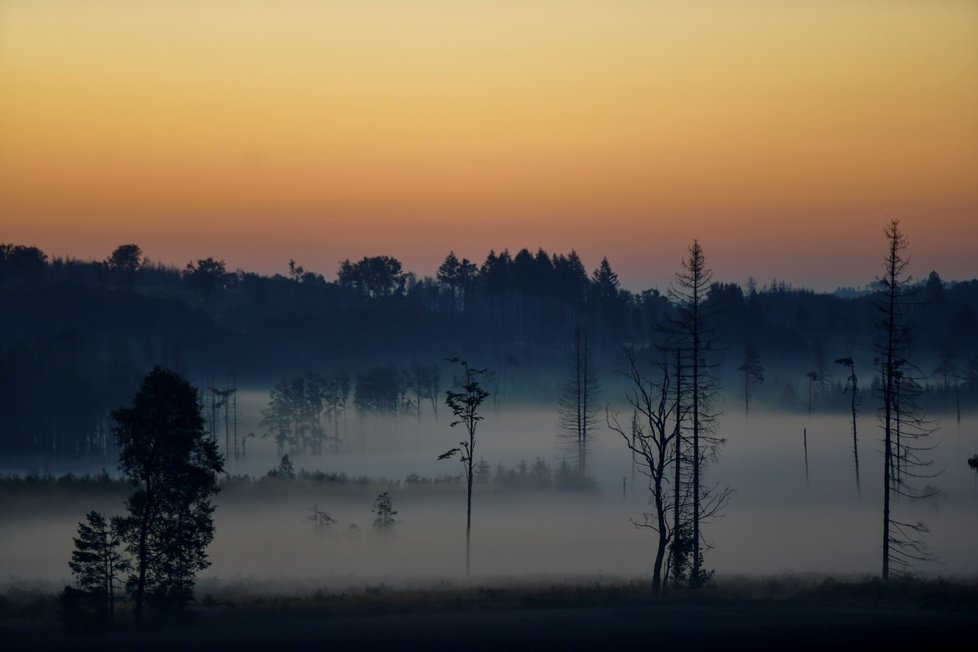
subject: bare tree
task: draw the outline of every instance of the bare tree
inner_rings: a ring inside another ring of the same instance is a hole
[[[464,372],[461,382],[461,393],[450,390],[446,391],[446,403],[455,418],[449,425],[453,427],[463,425],[469,438],[460,442],[459,447],[450,449],[439,456],[437,460],[446,460],[458,455],[465,470],[467,485],[466,552],[466,575],[470,575],[471,563],[470,547],[471,537],[472,494],[474,475],[475,434],[478,423],[484,418],[479,412],[480,407],[489,394],[479,383],[479,379],[487,373],[486,369],[471,367],[466,360],[455,357],[446,360],[462,365]]]
[[[670,401],[671,392],[669,372],[666,364],[660,365],[661,375],[658,381],[649,380],[639,369],[634,351],[627,351],[628,369],[622,373],[628,381],[627,402],[633,409],[633,416],[628,429],[620,424],[618,416],[609,410],[607,414],[607,425],[623,438],[634,459],[637,457],[640,473],[648,479],[649,502],[655,511],[645,514],[642,522],[633,522],[636,526],[648,528],[657,533],[657,542],[653,565],[652,588],[654,594],[660,594],[663,586],[662,571],[668,545],[675,531],[667,521],[671,508],[679,504],[679,497],[675,486],[671,485],[668,476],[669,466],[677,462],[673,442],[679,431],[670,427],[668,420],[673,418],[677,403]]]
[[[859,402],[859,396],[858,381],[852,357],[848,357],[835,360],[836,363],[842,365],[850,371],[843,391],[850,393],[850,400],[852,427],[853,447],[853,456],[857,491],[857,495],[861,495],[858,446],[857,421],[857,409]]]
[[[888,580],[892,572],[901,573],[909,571],[913,562],[933,559],[922,537],[929,531],[924,523],[903,521],[894,517],[892,510],[892,496],[901,496],[914,499],[933,497],[937,491],[929,488],[919,491],[912,488],[907,480],[934,477],[928,470],[932,463],[923,456],[934,447],[926,441],[934,429],[923,417],[916,399],[923,389],[912,375],[914,369],[907,357],[910,341],[910,309],[914,301],[912,294],[912,280],[906,272],[909,261],[905,256],[907,241],[896,220],[892,220],[885,229],[888,246],[881,277],[877,279],[878,340],[877,347],[882,373],[880,419],[883,432],[883,545],[882,578]]]
[[[558,422],[561,430],[561,438],[573,451],[576,457],[578,474],[586,475],[587,463],[587,454],[597,425],[596,404],[599,397],[599,387],[589,349],[589,340],[587,331],[578,327],[575,331],[568,368],[568,375],[561,389],[559,400]]]
[[[318,506],[314,504],[306,518],[313,526],[315,532],[319,535],[329,530],[338,521],[325,511],[318,508]]]
[[[684,512],[684,506],[680,499],[683,480],[682,476],[684,443],[682,433],[684,416],[687,409],[683,400],[683,354],[681,346],[675,349],[676,356],[675,363],[675,392],[673,457],[674,461],[674,479],[673,483],[675,499],[673,503],[673,525],[672,546],[670,557],[673,583],[678,585],[684,581],[686,568],[688,564],[689,546],[687,545],[689,538],[682,529],[682,520]]]
[[[707,491],[702,479],[703,467],[708,459],[717,460],[721,441],[715,434],[715,415],[712,411],[712,404],[719,390],[719,384],[714,373],[716,364],[708,360],[716,341],[715,308],[708,302],[713,273],[707,267],[702,247],[695,239],[669,292],[676,307],[676,316],[667,329],[684,358],[683,366],[689,373],[683,392],[687,401],[690,433],[688,440],[690,471],[691,528],[690,541],[691,570],[690,583],[695,586],[703,583],[710,577],[702,568],[703,561],[701,525],[703,518],[703,503]]]

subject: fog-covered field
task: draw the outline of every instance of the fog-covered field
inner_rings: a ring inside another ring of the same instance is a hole
[[[436,418],[426,412],[421,420],[407,416],[389,419],[347,417],[340,452],[294,458],[295,469],[317,469],[388,480],[390,485],[319,486],[257,497],[224,492],[217,497],[216,536],[209,550],[212,566],[201,575],[201,586],[237,585],[291,588],[457,580],[464,572],[465,484],[405,484],[410,473],[429,478],[462,472],[458,461],[436,461],[437,455],[458,442],[463,432],[450,428],[445,413]],[[718,434],[726,439],[719,462],[707,468],[706,480],[735,490],[722,516],[703,530],[713,548],[706,551],[706,566],[721,575],[794,573],[878,574],[880,563],[882,469],[876,418],[867,409],[860,419],[861,494],[857,496],[848,415],[752,414],[749,422],[731,406],[719,422]],[[493,484],[476,488],[473,511],[473,574],[482,578],[552,575],[640,577],[650,570],[654,533],[635,527],[648,495],[621,438],[601,424],[589,460],[599,491],[506,490]],[[978,451],[978,420],[967,416],[960,424],[946,417],[935,437],[934,468],[944,472],[928,482],[942,490],[938,499],[912,504],[901,498],[894,505],[901,520],[924,520],[932,531],[926,539],[939,562],[918,565],[922,575],[978,575],[974,544],[978,537],[978,485],[965,459]],[[120,513],[122,496],[80,495],[43,501],[22,509],[5,500],[0,515],[0,582],[60,583],[68,578],[67,563],[77,523],[90,508]],[[495,474],[498,463],[511,468],[540,457],[556,470],[564,453],[558,444],[555,409],[501,405],[497,412],[490,407],[478,430],[476,458],[485,457]],[[279,462],[273,442],[261,438],[249,440],[247,458],[227,465],[232,474],[262,475]],[[371,533],[373,498],[389,488],[400,523],[393,538]],[[256,428],[263,395],[257,391],[244,401],[241,433]],[[337,521],[330,528],[317,530],[307,518],[314,504]],[[806,483],[802,436],[807,427],[810,477]],[[93,470],[51,463],[49,472]]]

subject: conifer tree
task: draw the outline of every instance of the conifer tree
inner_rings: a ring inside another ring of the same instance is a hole
[[[106,519],[102,513],[93,510],[86,515],[86,520],[79,523],[78,536],[74,538],[74,548],[69,563],[77,589],[84,593],[100,617],[105,617],[110,623],[114,618],[115,590],[122,575],[129,570],[129,562],[121,551],[120,522],[118,518]]]

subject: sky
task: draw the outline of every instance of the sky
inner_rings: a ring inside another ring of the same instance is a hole
[[[232,267],[283,273],[290,259],[332,278],[341,259],[393,254],[418,273],[431,274],[448,251],[481,261],[490,248],[577,250],[590,268],[606,255],[632,289],[668,284],[691,240],[699,239],[718,278],[743,283],[749,275],[823,289],[863,285],[879,272],[885,222],[899,217],[911,241],[912,272],[961,279],[978,277],[978,2],[970,1],[587,0],[276,0],[0,0],[0,241],[37,245],[50,254],[101,259],[120,243],[135,242],[154,260],[177,264],[212,255]]]

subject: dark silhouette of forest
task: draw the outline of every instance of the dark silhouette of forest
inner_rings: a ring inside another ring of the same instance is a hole
[[[448,254],[435,277],[419,277],[386,255],[342,262],[331,278],[290,261],[281,274],[271,276],[227,268],[223,261],[207,258],[180,268],[148,262],[137,245],[122,245],[99,262],[50,257],[35,247],[0,243],[0,413],[3,417],[0,451],[65,455],[109,453],[112,409],[128,401],[147,372],[157,364],[179,371],[202,389],[230,384],[269,387],[311,371],[338,378],[349,373],[352,408],[378,398],[356,395],[357,380],[378,369],[429,369],[448,356],[463,355],[493,369],[492,400],[534,399],[555,400],[577,332],[586,330],[595,367],[606,374],[625,367],[624,346],[640,351],[655,345],[656,326],[675,316],[676,304],[657,288],[636,292],[623,289],[608,259],[589,271],[575,252],[554,255],[544,251],[490,252],[480,264]],[[795,288],[776,280],[763,284],[750,279],[744,283],[712,282],[704,306],[721,317],[715,345],[729,412],[741,405],[806,411],[810,389],[816,410],[849,411],[848,371],[833,361],[851,358],[869,390],[873,382],[875,323],[871,290],[827,293]],[[913,356],[929,375],[928,399],[947,411],[978,404],[978,280],[946,282],[935,272],[913,285]],[[415,410],[419,412],[423,394],[418,392]]]

